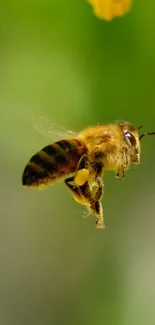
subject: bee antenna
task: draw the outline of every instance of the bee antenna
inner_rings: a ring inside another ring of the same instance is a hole
[[[136,130],[139,130],[144,126],[142,125],[138,127],[137,126]]]
[[[146,135],[155,135],[155,132],[150,132],[148,133],[142,133],[144,134],[140,135],[139,140],[140,140]]]

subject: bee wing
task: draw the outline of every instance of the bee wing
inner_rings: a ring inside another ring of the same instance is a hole
[[[50,119],[48,117],[44,116],[36,116],[32,115],[32,125],[35,130],[39,133],[45,137],[47,137],[53,140],[58,140],[58,138],[64,138],[72,136],[74,137],[78,134],[70,130],[67,130],[64,128],[55,123],[52,123]]]

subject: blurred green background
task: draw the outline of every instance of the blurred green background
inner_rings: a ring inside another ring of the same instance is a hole
[[[47,124],[42,122],[42,116],[66,129],[78,130],[97,123],[106,123],[121,119],[130,121],[137,126],[144,123],[145,131],[155,131],[155,0],[134,1],[132,11],[123,17],[107,23],[96,18],[93,14],[91,6],[84,0],[59,0],[43,1],[24,1],[2,2],[0,12],[0,142],[1,150],[0,189],[1,193],[0,218],[0,325],[36,325],[60,324],[73,325],[151,325],[155,324],[155,312],[154,308],[155,294],[155,217],[155,137],[143,138],[141,166],[132,166],[125,180],[116,180],[113,173],[106,173],[104,204],[106,230],[95,230],[95,217],[84,218],[84,208],[74,202],[63,181],[43,191],[28,190],[22,187],[21,176],[26,163],[35,152],[56,139],[49,137]]]

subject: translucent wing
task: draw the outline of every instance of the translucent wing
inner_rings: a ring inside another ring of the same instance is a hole
[[[35,130],[42,135],[51,139],[56,140],[59,138],[63,138],[70,137],[70,136],[74,137],[78,134],[70,130],[67,130],[64,128],[55,123],[52,123],[50,119],[48,117],[44,116],[35,116],[33,113],[32,118],[32,125]]]

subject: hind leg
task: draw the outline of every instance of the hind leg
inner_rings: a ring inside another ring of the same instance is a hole
[[[98,198],[100,196],[101,198],[102,194],[102,191],[100,187],[101,183],[100,184],[98,189],[96,192],[96,199],[94,196],[91,190],[90,184],[87,182],[82,186],[80,186],[80,191],[85,199],[86,205],[88,209],[92,214],[96,216],[96,228],[105,228],[104,218],[102,205]]]
[[[85,201],[81,193],[80,194],[80,190],[79,187],[78,187],[71,183],[75,182],[74,181],[74,175],[73,177],[67,178],[65,181],[65,183],[70,190],[71,190],[74,200],[78,203],[82,205],[86,204],[85,203]]]
[[[77,203],[84,205],[85,203],[86,205],[86,201],[82,194],[80,190],[80,186],[81,186],[87,181],[89,174],[90,165],[88,161],[87,155],[83,155],[80,159],[74,176],[71,177],[66,179],[65,182],[65,183],[70,190],[71,190],[73,197]]]
[[[84,184],[87,180],[90,172],[90,163],[89,163],[87,155],[83,155],[80,159],[78,164],[77,169],[75,173],[74,180],[75,183],[80,186]]]
[[[85,182],[85,184],[81,186],[77,186],[75,183],[74,178],[75,180],[74,176],[71,177],[66,179],[65,182],[65,183],[70,190],[71,190],[74,200],[78,203],[82,205],[88,205],[92,202],[95,200],[92,198],[92,194],[90,186],[88,182]]]
[[[100,201],[103,195],[103,188],[104,186],[102,178],[101,179],[103,168],[102,164],[97,162],[94,166],[93,164],[92,173],[93,176],[92,181],[94,177],[94,183],[93,183],[91,196],[93,200],[90,200],[89,209],[96,217],[96,228],[105,228],[104,217],[102,205]],[[83,188],[84,190],[84,187]]]
[[[93,165],[91,173],[92,173],[92,191],[94,200],[97,201],[101,200],[101,199],[103,195],[103,190],[104,186],[103,179],[103,168],[102,164],[97,162],[95,165]]]
[[[94,197],[93,197],[91,188],[87,180],[84,185],[78,187],[71,183],[75,182],[74,181],[74,176],[65,180],[65,182],[68,188],[71,190],[74,200],[78,203],[82,205],[86,205],[89,211],[96,216],[96,228],[105,228],[103,212],[102,206],[100,201],[98,200],[94,200]],[[96,199],[101,193],[100,188],[99,186],[99,191],[96,191]]]
[[[95,201],[91,203],[89,207],[90,211],[96,216],[96,228],[106,228],[104,221],[104,217],[102,205],[100,201]]]

